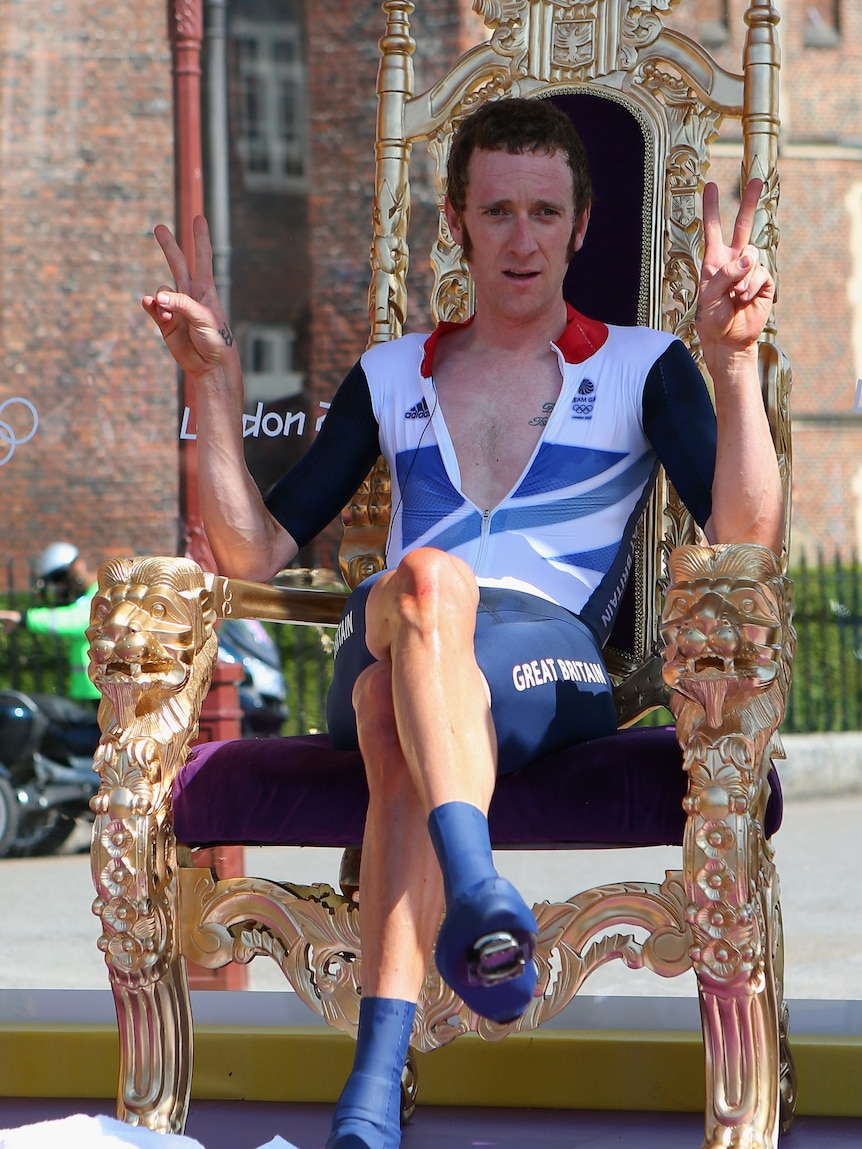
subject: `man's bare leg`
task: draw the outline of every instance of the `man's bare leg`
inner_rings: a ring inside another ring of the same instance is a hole
[[[458,889],[474,877],[500,883],[493,868],[485,817],[496,777],[496,749],[487,685],[474,659],[473,640],[478,591],[470,568],[438,551],[421,551],[375,583],[366,605],[366,643],[379,661],[361,675],[353,692],[358,734],[369,781],[369,802],[360,881],[363,947],[363,993],[355,1066],[337,1107],[329,1149],[396,1149],[400,1142],[397,1114],[398,1090],[413,1006],[421,989],[443,904],[440,862],[427,829],[440,811],[481,823],[481,840],[455,884]],[[472,875],[474,860],[481,872]]]
[[[396,570],[381,577],[371,590],[366,607],[366,643],[373,656],[392,665],[392,698],[400,746],[426,812],[448,801],[467,801],[487,813],[496,778],[496,740],[491,720],[489,688],[475,660],[473,645],[478,592],[474,574],[463,561],[435,549],[421,549],[406,556]]]
[[[496,741],[490,708],[490,692],[474,656],[474,635],[479,593],[473,572],[460,560],[435,549],[421,549],[407,556],[396,571],[383,576],[370,591],[366,605],[366,645],[388,672],[375,680],[386,699],[375,698],[373,710],[387,713],[387,734],[372,722],[359,738],[367,763],[376,753],[370,742],[380,742],[382,758],[399,771],[403,759],[419,799],[443,875],[447,914],[437,942],[439,971],[471,1007],[484,1016],[503,1021],[522,1012],[529,1002],[536,977],[530,960],[535,939],[535,918],[508,882],[499,879],[493,864],[486,816],[496,778]],[[397,783],[392,777],[377,780],[385,804]],[[416,849],[416,812],[404,845],[408,852]],[[381,960],[401,952],[395,938],[381,953]],[[416,956],[418,977],[427,955],[423,944]],[[369,701],[356,696],[360,725]],[[383,816],[379,825],[386,835],[392,822]],[[387,865],[397,868],[397,849]],[[411,868],[409,881],[422,880]],[[382,902],[394,908],[393,895]]]
[[[400,747],[392,702],[391,663],[382,660],[366,670],[360,677],[354,690],[358,734],[369,784],[369,801],[362,852],[360,889],[363,953],[362,992],[368,995],[415,1001],[420,992],[443,909],[443,889],[440,870],[426,827],[427,816]]]
[[[368,775],[369,801],[363,845],[360,884],[361,927],[363,948],[360,1022],[353,1068],[336,1106],[328,1149],[395,1149],[400,1143],[400,1081],[418,998],[444,904],[440,870],[427,830],[424,810],[400,747],[392,702],[391,663],[382,660],[365,670],[355,685],[353,696],[359,740]]]

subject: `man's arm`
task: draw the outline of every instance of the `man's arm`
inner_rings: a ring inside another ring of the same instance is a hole
[[[706,365],[713,380],[717,423],[717,452],[710,520],[705,529],[710,542],[756,542],[781,553],[784,527],[784,502],[777,460],[763,400],[758,369],[757,340],[767,320],[774,297],[774,283],[768,271],[760,265],[758,249],[749,242],[762,181],[752,179],[745,190],[730,245],[722,240],[717,187],[708,183],[703,196],[705,246],[696,323]]]
[[[176,290],[161,286],[153,296],[145,296],[141,303],[158,327],[174,359],[194,383],[198,406],[197,417],[198,475],[201,509],[206,533],[221,573],[234,577],[265,581],[290,562],[297,552],[296,542],[268,511],[245,463],[242,437],[243,383],[238,351],[214,285],[212,269],[212,250],[207,223],[201,216],[194,220],[195,269],[193,273],[169,228],[159,225],[154,232],[176,282]]]
[[[32,633],[53,634],[69,637],[81,636],[89,625],[92,594],[88,592],[71,603],[55,606],[32,607],[27,610],[21,620]]]

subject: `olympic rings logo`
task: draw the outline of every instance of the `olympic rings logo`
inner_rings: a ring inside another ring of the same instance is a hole
[[[34,436],[38,428],[38,414],[34,405],[28,399],[18,397],[4,400],[0,405],[0,466],[4,465],[13,457],[18,446],[28,443]],[[33,426],[25,436],[19,436],[11,424],[3,419],[4,411],[13,404],[21,404],[29,413]]]

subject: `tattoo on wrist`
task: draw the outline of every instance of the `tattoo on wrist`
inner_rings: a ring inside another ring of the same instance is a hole
[[[219,329],[219,333],[228,347],[233,346],[234,338],[226,323],[222,328]]]
[[[528,421],[528,426],[544,426],[547,424],[549,417],[555,406],[555,402],[552,401],[547,403],[543,404],[542,410],[543,414],[540,416],[536,416]]]

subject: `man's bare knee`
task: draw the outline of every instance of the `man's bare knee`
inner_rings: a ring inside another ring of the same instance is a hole
[[[421,548],[404,556],[397,568],[385,576],[371,589],[366,605],[366,640],[369,650],[378,658],[387,658],[392,645],[400,636],[439,633],[445,630],[460,636],[472,635],[479,595],[476,579],[469,567],[462,560],[434,548]]]
[[[452,620],[459,615],[470,617],[475,615],[479,594],[475,577],[469,567],[458,558],[433,548],[422,548],[407,555],[398,566],[391,588],[395,593],[395,608],[404,621],[421,624],[424,620],[438,626],[440,618]]]
[[[473,608],[478,601],[478,588],[475,576],[469,565],[456,556],[432,547],[423,547],[409,553],[402,560],[397,569],[407,590],[412,588],[414,594],[462,594]]]

